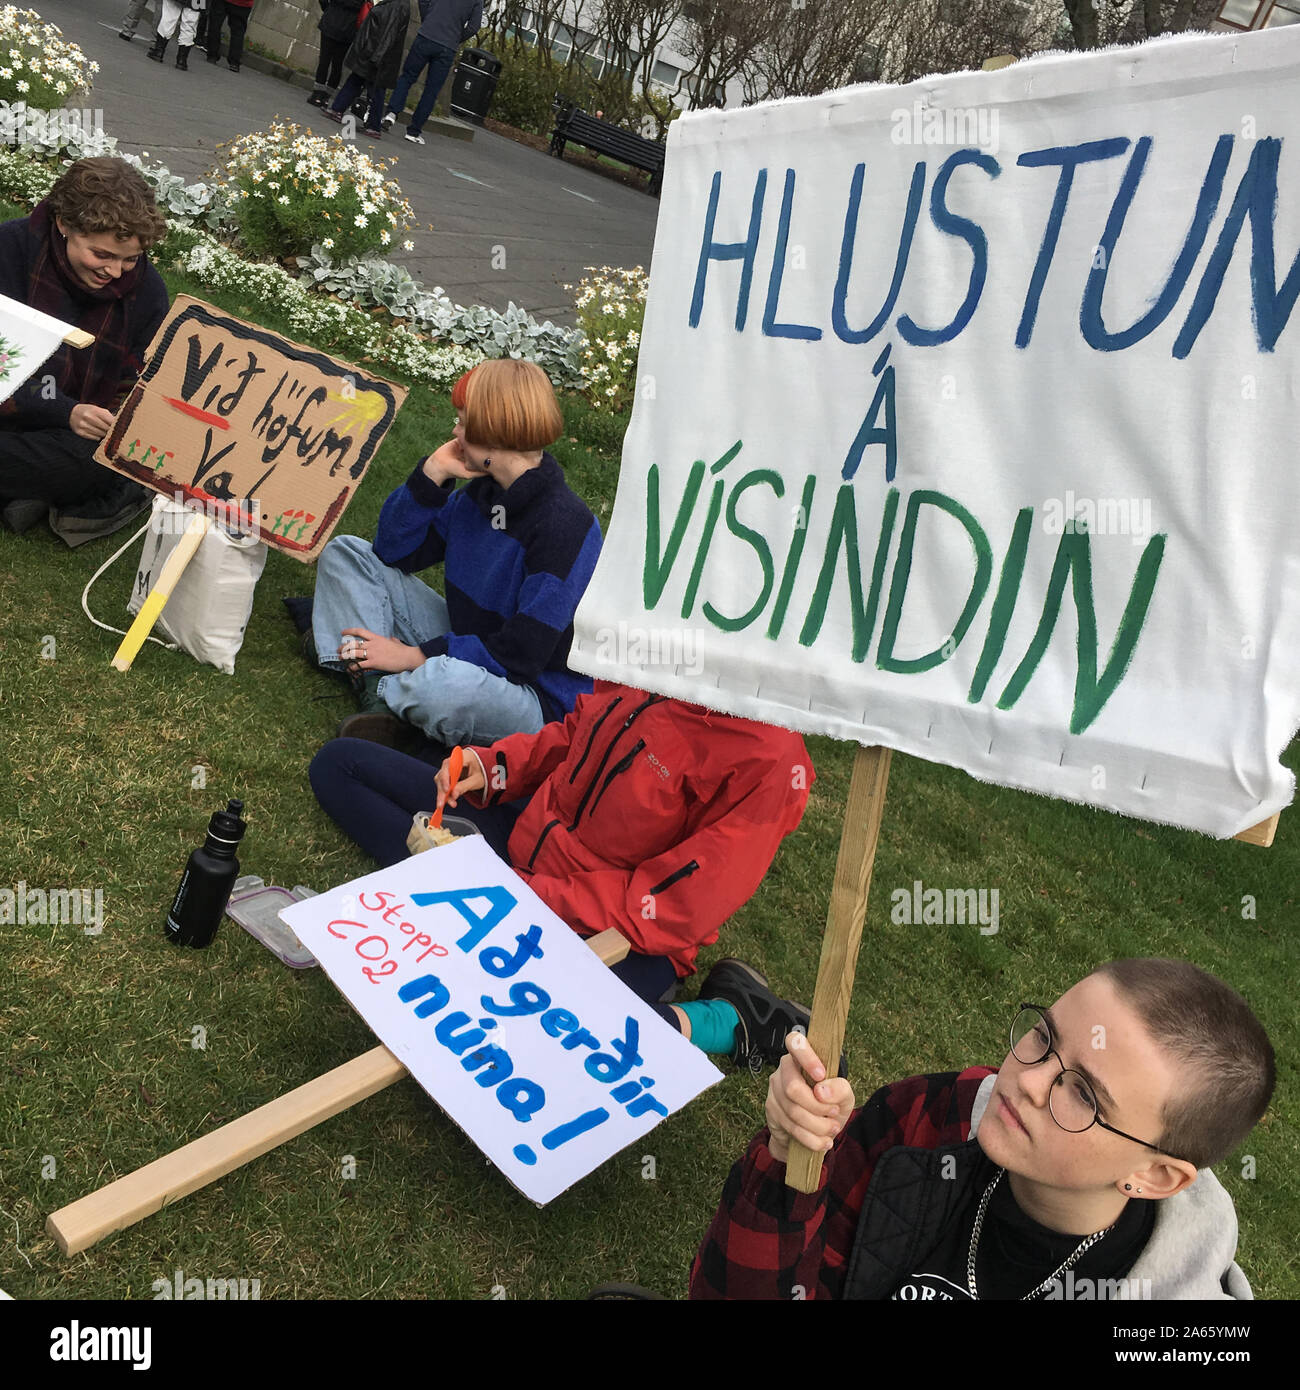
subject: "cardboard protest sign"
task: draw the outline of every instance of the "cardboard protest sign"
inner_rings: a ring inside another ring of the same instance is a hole
[[[55,353],[72,329],[70,325],[5,296],[0,296],[0,401],[7,399]]]
[[[256,530],[267,544],[305,561],[313,559],[330,536],[406,396],[405,389],[241,320],[198,300],[179,295],[152,342],[147,363],[95,457],[103,464],[169,496],[179,493],[212,509],[215,500],[230,504],[230,515],[245,529]]]
[[[998,782],[1227,837],[1291,802],[1295,778],[1278,760],[1300,721],[1300,471],[1297,467],[1300,263],[1300,29],[1224,37],[1186,37],[1087,55],[1052,55],[993,72],[934,77],[905,87],[861,87],[742,110],[688,114],[673,124],[638,369],[638,387],[607,544],[577,617],[571,665],[592,674],[804,731],[888,746]]]
[[[280,914],[383,1043],[516,1187],[538,1204],[546,1203],[721,1078],[706,1056],[643,1004],[479,837],[466,837],[282,910]]]

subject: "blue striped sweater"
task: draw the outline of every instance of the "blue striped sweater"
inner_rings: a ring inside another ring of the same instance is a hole
[[[503,489],[493,477],[478,477],[457,489],[455,478],[437,486],[417,467],[408,480],[388,497],[381,514],[373,549],[380,560],[408,574],[442,561],[451,631],[419,644],[426,657],[449,655],[536,690],[548,719],[563,718],[592,686],[590,678],[572,673],[566,665],[573,634],[573,615],[594,570],[601,544],[600,525],[589,508],[567,485],[558,462],[547,452],[540,463]]]

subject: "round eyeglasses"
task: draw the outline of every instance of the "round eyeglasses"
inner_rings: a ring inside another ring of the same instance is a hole
[[[1021,1005],[1011,1028],[1011,1050],[1016,1059],[1026,1065],[1037,1065],[1053,1055],[1061,1069],[1049,1093],[1049,1111],[1059,1127],[1071,1133],[1081,1133],[1096,1125],[1114,1134],[1161,1153],[1168,1153],[1161,1146],[1136,1138],[1100,1120],[1097,1100],[1091,1084],[1081,1072],[1066,1067],[1054,1045],[1053,1034],[1045,1016],[1045,1007],[1025,1003]]]

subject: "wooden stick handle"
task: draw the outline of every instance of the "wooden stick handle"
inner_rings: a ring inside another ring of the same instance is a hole
[[[860,746],[856,755],[844,819],[809,1028],[809,1044],[833,1077],[837,1070],[844,1037],[883,812],[892,753],[888,748]],[[823,1154],[791,1140],[787,1162],[786,1185],[805,1193],[816,1191],[819,1183]]]
[[[385,1046],[378,1046],[321,1076],[80,1199],[48,1215],[45,1229],[65,1255],[79,1253],[109,1234],[128,1227],[408,1075],[407,1070]],[[613,965],[628,955],[629,942],[614,928],[591,937],[587,943],[604,965]]]
[[[405,1076],[407,1070],[385,1046],[378,1047],[49,1215],[45,1228],[64,1254],[74,1254],[178,1200]]]
[[[173,589],[191,560],[212,523],[208,516],[195,512],[189,519],[185,531],[168,557],[156,583],[145,600],[111,661],[111,666],[118,671],[128,671],[159,617]]]

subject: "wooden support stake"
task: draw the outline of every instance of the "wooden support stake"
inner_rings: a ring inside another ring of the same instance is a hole
[[[66,1256],[81,1252],[113,1232],[127,1228],[410,1074],[385,1046],[378,1046],[325,1074],[49,1215],[45,1229]],[[605,966],[616,964],[628,955],[628,942],[613,928],[588,939],[588,944]]]
[[[196,512],[189,518],[185,531],[168,557],[156,583],[145,600],[111,661],[111,666],[118,671],[128,671],[159,617],[173,589],[196,552],[212,523],[209,516]]]
[[[1280,811],[1266,820],[1237,834],[1235,839],[1266,848],[1271,847],[1273,843],[1280,818]]]
[[[834,1076],[841,1054],[884,805],[892,753],[888,748],[859,746],[855,760],[844,819],[809,1028],[809,1045]],[[823,1155],[791,1140],[787,1163],[786,1184],[800,1192],[810,1193],[818,1188]]]

